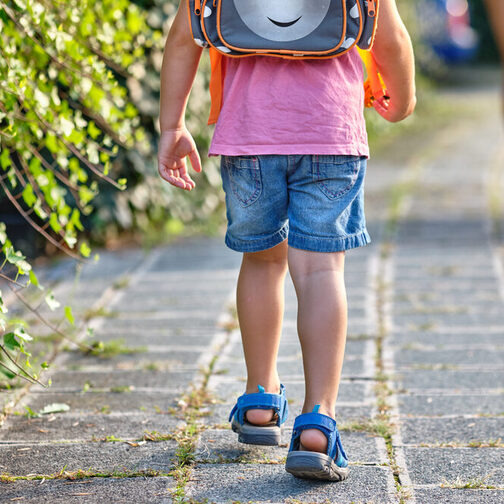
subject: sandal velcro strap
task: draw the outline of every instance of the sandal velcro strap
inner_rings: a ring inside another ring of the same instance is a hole
[[[333,432],[336,427],[336,421],[330,417],[319,413],[312,413],[314,412],[300,415],[295,419],[294,425],[294,429],[300,431],[312,428],[324,431],[328,435]]]
[[[314,412],[300,415],[295,419],[291,444],[289,451],[297,451],[299,448],[301,432],[307,429],[315,429],[320,431],[327,437],[328,441],[327,455],[334,459],[339,467],[346,467],[348,464],[348,459],[342,445],[336,421],[329,416]]]
[[[239,423],[244,424],[246,411],[253,409],[272,409],[278,416],[278,426],[286,420],[288,409],[287,401],[285,395],[285,387],[281,384],[280,394],[276,394],[261,392],[248,394],[244,394],[239,397],[229,416],[229,420],[230,422],[235,414]]]

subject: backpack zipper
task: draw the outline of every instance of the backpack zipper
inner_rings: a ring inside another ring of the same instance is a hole
[[[376,9],[375,0],[368,0],[368,16],[370,17],[374,17],[376,13]]]
[[[200,15],[201,13],[201,0],[195,0],[195,6],[194,11],[196,15]]]

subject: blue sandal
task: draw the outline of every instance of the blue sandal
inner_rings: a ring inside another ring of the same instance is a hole
[[[315,406],[313,412],[300,415],[296,418],[290,447],[286,462],[286,471],[299,478],[339,481],[346,479],[349,471],[348,464],[348,458],[343,448],[335,420],[328,416],[318,413],[319,406]],[[308,429],[316,429],[324,433],[328,440],[327,454],[300,450],[300,438],[302,431]]]
[[[231,426],[233,431],[238,433],[238,441],[245,444],[268,445],[275,446],[281,443],[281,425],[286,421],[288,414],[288,405],[285,394],[285,387],[281,385],[279,394],[266,393],[264,387],[258,385],[258,393],[244,394],[238,398],[237,403],[233,408],[228,419],[233,422]],[[275,415],[270,423],[263,425],[254,425],[247,422],[245,412],[252,409],[257,409],[274,410]]]

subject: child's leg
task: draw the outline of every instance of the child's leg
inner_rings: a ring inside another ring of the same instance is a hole
[[[284,281],[287,269],[287,242],[285,241],[275,247],[264,251],[244,254],[237,289],[237,308],[248,375],[246,393],[253,393],[258,391],[258,385],[264,386],[266,392],[279,393],[280,383],[277,371],[277,356],[284,310]],[[250,423],[257,424],[268,423],[272,418],[273,410],[248,410],[247,419]]]
[[[296,290],[298,301],[298,331],[302,349],[305,378],[305,388],[306,392],[303,413],[310,412],[316,404],[320,405],[320,413],[335,418],[335,407],[343,362],[347,325],[347,305],[344,278],[344,252],[328,253],[320,253],[290,248],[288,253],[290,273]],[[325,451],[327,447],[327,440],[321,431],[311,429],[301,432],[301,443],[303,448],[310,451]]]

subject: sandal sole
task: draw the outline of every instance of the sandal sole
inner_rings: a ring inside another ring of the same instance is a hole
[[[238,442],[245,444],[272,446],[278,446],[281,442],[281,431],[280,427],[273,427],[255,426],[248,424],[239,425],[233,422],[232,425],[232,430],[238,433]]]
[[[332,458],[322,453],[312,452],[292,452],[288,454],[285,467],[286,471],[298,478],[323,480],[330,481],[343,481],[348,477],[349,467],[344,468],[337,466]]]

